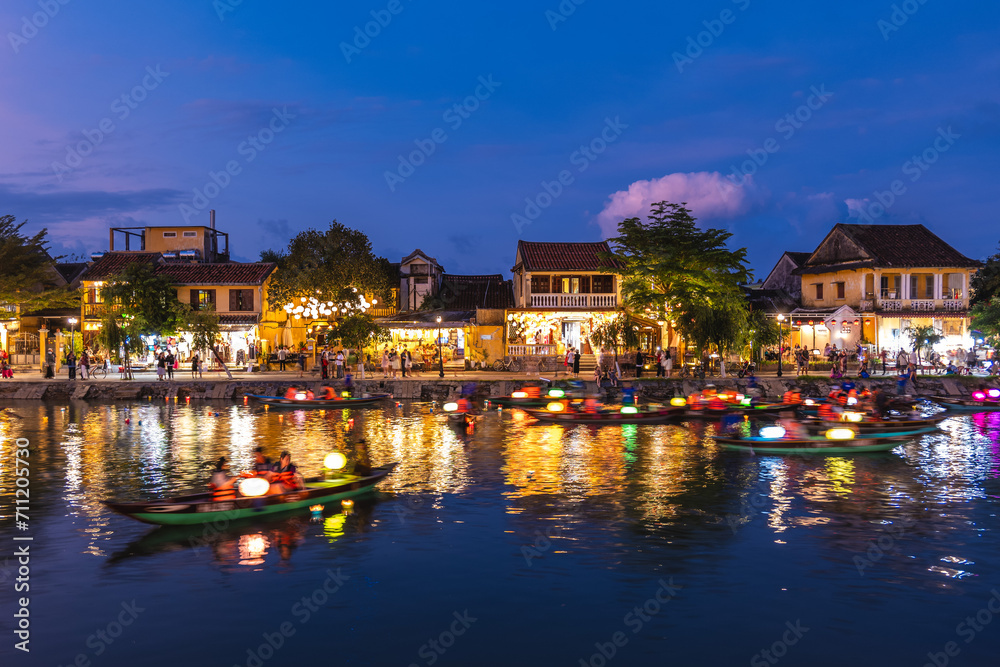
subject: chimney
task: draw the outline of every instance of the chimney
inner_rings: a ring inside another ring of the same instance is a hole
[[[210,213],[210,226],[214,231],[215,227],[215,210],[211,208]]]

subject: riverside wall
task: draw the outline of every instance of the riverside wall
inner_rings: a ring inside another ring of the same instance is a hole
[[[128,381],[112,380],[88,382],[62,380],[0,381],[0,404],[22,400],[66,401],[71,400],[105,401],[124,400],[241,400],[248,394],[281,395],[290,387],[309,388],[316,392],[324,383],[342,389],[343,381],[272,379],[264,378],[220,380]],[[506,396],[529,382],[530,378],[477,380],[474,376],[459,378],[435,378],[360,380],[354,382],[356,389],[365,392],[389,392],[396,398],[429,401],[454,398],[468,387],[478,399]],[[685,396],[708,385],[746,392],[749,388],[748,380],[730,377],[700,380],[651,378],[625,382],[636,387],[639,398],[649,401],[668,400],[675,396]],[[920,376],[910,393],[921,396],[967,396],[981,385],[995,386],[997,382],[983,378]],[[758,389],[765,398],[779,398],[789,388],[795,386],[806,396],[824,397],[835,384],[825,377],[797,377],[757,378]],[[895,377],[856,380],[857,386],[896,393]],[[612,402],[620,396],[620,389],[599,389],[595,382],[585,382],[588,392],[602,395]]]

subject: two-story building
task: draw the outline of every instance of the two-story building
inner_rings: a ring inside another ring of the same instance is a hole
[[[801,279],[801,307],[791,313],[792,327],[799,332],[799,341],[807,347],[822,348],[828,342],[839,347],[849,347],[861,341],[889,350],[913,347],[906,331],[910,327],[931,325],[946,338],[938,346],[939,350],[971,346],[969,330],[969,280],[981,263],[964,256],[922,225],[867,225],[837,224],[807,259],[791,272]]]
[[[178,300],[196,310],[211,305],[218,314],[222,340],[219,351],[227,363],[243,360],[263,349],[272,349],[288,336],[282,327],[285,317],[272,310],[267,302],[267,283],[276,266],[272,263],[242,263],[228,261],[228,241],[220,247],[219,239],[229,237],[211,227],[149,227],[137,233],[136,228],[112,228],[111,233],[112,249],[116,233],[125,235],[127,249],[94,254],[94,261],[80,277],[83,294],[80,323],[85,345],[94,347],[105,309],[100,292],[105,282],[133,263],[145,263],[152,267],[156,275],[165,277],[176,291]],[[190,336],[182,331],[164,340],[149,341],[150,345],[167,345],[179,351],[183,359],[192,354]]]
[[[594,327],[616,316],[621,303],[621,282],[612,259],[607,258],[610,248],[606,242],[533,242],[520,240],[512,269],[515,307],[508,312],[509,329],[519,332],[514,336],[508,336],[508,354],[516,356],[562,355],[570,347],[581,350],[582,355],[599,353],[590,342],[590,334]],[[661,344],[661,328],[657,323],[643,321],[641,330],[642,348],[650,351]]]

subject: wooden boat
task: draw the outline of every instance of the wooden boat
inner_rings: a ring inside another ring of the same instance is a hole
[[[960,399],[944,397],[934,397],[929,399],[950,411],[971,412],[977,412],[996,411],[1000,410],[1000,401],[978,401],[967,399]]]
[[[357,397],[326,399],[319,398],[309,399],[289,399],[284,397],[247,394],[249,397],[259,402],[272,407],[300,409],[314,409],[318,408],[329,409],[337,409],[372,405],[391,396],[388,392]]]
[[[758,454],[784,454],[788,455],[809,454],[845,454],[889,451],[900,445],[902,441],[918,433],[899,433],[886,437],[867,437],[849,440],[831,440],[824,437],[814,437],[789,439],[750,437],[713,436],[714,440],[726,449],[750,452]]]
[[[860,422],[836,421],[827,421],[816,418],[806,418],[801,421],[808,430],[815,432],[824,432],[831,428],[845,427],[853,430],[859,435],[914,431],[926,429],[925,433],[937,431],[937,425],[951,416],[946,414],[939,414],[931,417],[919,419],[896,419],[884,420],[866,419]]]
[[[793,411],[797,404],[777,403],[775,404],[760,404],[756,406],[747,406],[731,404],[721,409],[704,408],[700,409],[682,408],[683,412],[681,416],[686,419],[704,419],[709,420],[720,419],[728,415],[736,415],[752,417],[756,415],[763,415],[772,414],[784,411]]]
[[[609,410],[601,412],[591,413],[574,411],[560,412],[553,412],[546,410],[529,409],[525,411],[537,420],[551,422],[578,424],[625,424],[646,423],[662,421],[681,415],[685,409],[681,407],[660,407],[658,408],[642,408],[634,413],[624,413],[619,410]]]
[[[546,397],[528,398],[516,398],[508,396],[488,399],[491,405],[498,405],[507,408],[535,408],[544,407],[555,399]]]
[[[103,501],[105,505],[114,511],[142,522],[160,525],[188,525],[231,521],[303,509],[318,503],[333,502],[368,492],[395,467],[395,463],[373,469],[370,475],[364,476],[342,474],[330,479],[316,478],[307,479],[305,488],[280,494],[251,497],[239,497],[229,500],[213,500],[213,494],[209,492],[158,500],[131,503],[112,501]]]
[[[451,424],[470,424],[479,420],[483,417],[483,413],[475,412],[464,413],[456,412],[446,413],[447,419]]]

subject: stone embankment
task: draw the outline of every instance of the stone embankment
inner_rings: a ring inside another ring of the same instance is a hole
[[[282,395],[291,386],[316,390],[328,382],[316,380],[274,380],[250,379],[199,381],[176,380],[167,382],[149,381],[36,381],[0,382],[0,402],[15,400],[81,400],[96,401],[164,399],[169,400],[238,400],[249,394]],[[357,390],[368,392],[390,392],[395,398],[430,401],[453,398],[467,388],[478,398],[506,396],[528,382],[527,378],[506,380],[467,378],[422,378],[399,380],[361,380],[354,383]],[[708,385],[745,392],[749,389],[748,380],[730,377],[700,380],[651,378],[625,382],[637,387],[640,398],[650,401],[664,401],[676,396],[685,396]],[[980,385],[996,386],[996,382],[985,378],[964,378],[936,376],[920,376],[912,393],[921,396],[967,396]],[[798,387],[805,396],[826,396],[834,385],[827,377],[757,378],[757,385],[765,398],[778,398],[792,386]],[[896,393],[895,376],[857,381],[859,386]],[[594,382],[585,382],[589,392],[604,394],[611,402],[620,395],[617,389],[598,389]],[[339,390],[343,385],[342,380],[330,383]]]

